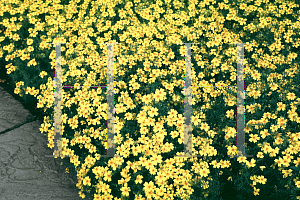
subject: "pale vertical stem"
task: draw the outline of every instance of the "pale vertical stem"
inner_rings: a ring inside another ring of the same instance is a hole
[[[191,74],[191,44],[186,43],[185,46],[186,46],[185,51],[185,93],[184,112],[184,116],[185,120],[184,127],[184,147],[185,157],[191,157],[192,155],[192,125],[191,121],[192,115],[192,103],[191,105],[192,98],[191,94],[192,94]]]
[[[246,43],[237,43],[237,151],[242,153],[241,154],[240,156],[238,153],[238,157],[239,156],[253,157],[253,155],[246,155],[245,150],[245,109],[244,105],[245,93],[244,70],[244,44]]]
[[[114,59],[114,44],[108,44],[107,55],[107,61],[108,65],[107,70],[107,125],[108,123],[107,132],[107,156],[110,157],[114,157],[115,153],[114,133]]]
[[[245,88],[244,81],[244,45],[242,42],[241,44],[237,44],[237,112],[237,150],[242,152],[242,155],[245,155],[245,133],[244,128],[245,130],[244,108],[244,86]]]
[[[192,92],[191,71],[191,44],[200,44],[198,43],[182,43],[185,44],[185,67],[186,65],[185,72],[185,91],[184,112],[184,116],[185,120],[184,127],[184,149],[185,155],[183,156],[174,156],[177,157],[193,157],[195,156],[192,156],[192,103],[191,105],[192,97]],[[195,157],[199,157],[201,156],[197,155]]]
[[[61,69],[61,45],[59,42],[55,47],[56,56],[55,57],[55,73],[54,77],[55,85],[55,91],[54,95],[55,99],[54,112],[55,112],[54,117],[54,125],[55,123],[54,130],[54,134],[55,136],[54,143],[57,143],[57,147],[55,144],[54,149],[54,157],[56,158],[58,157],[55,157],[60,155],[63,159],[64,157],[61,152],[62,145],[61,141],[62,129],[62,111],[61,107],[62,95],[62,88]]]
[[[105,43],[104,44],[108,44],[107,49],[107,100],[107,155],[100,155],[103,157],[124,157],[119,155],[115,156],[115,152],[114,131],[114,125],[115,121],[114,116],[115,109],[114,108],[114,43],[110,44],[111,43]],[[103,43],[101,43],[99,44],[103,44]],[[120,43],[119,43],[117,44],[122,44]]]
[[[55,50],[56,54],[55,59],[55,64],[54,85],[54,144],[57,143],[57,146],[54,145],[54,151],[53,155],[45,155],[45,157],[53,157],[58,158],[56,157],[61,156],[62,159],[66,156],[64,154],[63,156],[61,152],[62,148],[62,144],[61,137],[63,131],[62,128],[62,109],[61,105],[62,97],[62,89],[61,68],[61,44],[70,44],[68,43],[47,43],[50,44],[55,44]]]

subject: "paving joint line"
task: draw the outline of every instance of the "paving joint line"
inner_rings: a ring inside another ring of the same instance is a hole
[[[37,120],[37,118],[35,115],[34,118],[26,121],[20,124],[16,125],[11,128],[9,128],[5,130],[0,132],[0,135],[4,134],[15,129],[20,127],[26,124]]]

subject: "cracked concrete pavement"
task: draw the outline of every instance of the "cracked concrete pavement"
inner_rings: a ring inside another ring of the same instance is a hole
[[[82,200],[78,193],[80,190],[76,188],[77,179],[66,173],[64,168],[67,168],[60,163],[65,160],[60,158],[46,157],[44,155],[52,155],[53,150],[48,147],[47,136],[41,133],[39,129],[41,122],[33,117],[28,110],[24,109],[23,105],[17,101],[0,86],[0,200],[75,200]],[[86,195],[85,199],[92,199],[91,196]]]

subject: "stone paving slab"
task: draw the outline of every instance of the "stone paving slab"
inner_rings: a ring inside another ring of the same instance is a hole
[[[24,109],[23,105],[16,100],[8,93],[1,87],[0,88],[0,132],[19,124],[23,123],[28,120],[32,119],[33,117],[29,111],[25,109]]]
[[[23,125],[0,135],[0,200],[82,200],[78,193],[79,190],[76,188],[77,178],[73,178],[65,172],[65,166],[60,165],[62,161],[65,163],[64,159],[59,158],[45,157],[45,155],[52,155],[54,149],[50,149],[47,145],[48,144],[47,137],[41,133],[39,129],[42,122],[37,120]],[[0,123],[1,131],[23,122],[30,118],[30,112],[24,109],[21,103],[18,102],[0,87],[0,116],[3,120]],[[91,196],[86,195],[86,199],[92,199]]]

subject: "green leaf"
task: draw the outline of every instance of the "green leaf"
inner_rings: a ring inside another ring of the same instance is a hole
[[[300,164],[298,167],[292,166],[291,165],[291,169],[298,171],[300,171]]]

